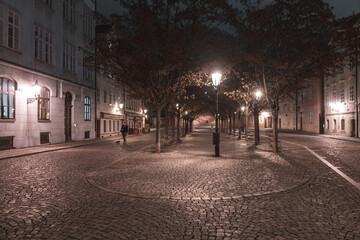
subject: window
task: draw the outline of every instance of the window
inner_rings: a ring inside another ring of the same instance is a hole
[[[119,131],[119,124],[120,126],[119,120],[117,120],[117,131]]]
[[[313,123],[313,111],[309,111],[309,123]]]
[[[97,102],[100,102],[100,91],[98,88],[96,91],[96,96]]]
[[[116,131],[115,126],[115,120],[113,120],[113,131]]]
[[[109,92],[109,103],[112,104],[112,94],[113,93]]]
[[[52,6],[52,0],[43,0],[43,3],[47,5],[47,6],[51,8]]]
[[[75,24],[75,0],[63,0],[63,19],[67,20],[68,21],[73,24]]]
[[[63,47],[63,69],[71,72],[75,72],[75,47],[72,45],[68,43],[64,42]]]
[[[113,131],[111,129],[112,124],[111,126],[111,120],[109,120],[109,132]]]
[[[103,123],[104,133],[106,133],[106,121],[105,119]]]
[[[85,97],[84,102],[84,120],[86,121],[90,121],[91,119],[91,101],[90,97]]]
[[[345,102],[345,93],[343,88],[341,89],[340,90],[340,100],[342,103]]]
[[[335,89],[332,93],[332,102],[334,102],[335,104],[336,100],[336,91]]]
[[[94,80],[94,71],[89,67],[84,65],[83,68],[83,78],[86,79],[90,80]]]
[[[345,119],[341,119],[341,130],[344,131],[345,129]]]
[[[52,63],[52,35],[38,26],[35,26],[35,58],[42,60],[49,63]]]
[[[84,4],[83,13],[83,35],[85,42],[86,45],[89,45],[91,40],[93,39],[94,29],[93,15],[91,10]]]
[[[0,45],[3,45],[4,43],[4,21],[5,23],[4,18],[4,8],[1,4],[0,7]]]
[[[333,120],[334,126],[333,124],[333,129],[336,130],[336,119]]]
[[[353,102],[354,100],[354,87],[352,84],[349,89],[349,101]]]
[[[50,120],[50,92],[47,88],[43,87],[42,86],[38,100],[38,119],[41,120]]]
[[[15,117],[15,83],[12,81],[8,79],[2,78],[0,78],[0,103],[1,115],[1,119],[14,119]]]
[[[8,47],[15,50],[18,50],[19,44],[19,18],[18,14],[14,13],[13,11],[9,10],[8,13]]]
[[[329,119],[327,119],[327,127],[326,125],[327,130],[329,130],[329,126],[330,128],[329,123]]]
[[[108,92],[104,91],[104,103],[107,103],[107,93]]]

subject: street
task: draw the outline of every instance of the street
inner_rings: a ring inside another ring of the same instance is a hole
[[[184,138],[182,143],[165,146],[160,154],[154,152],[154,133],[144,134],[129,139],[126,145],[111,141],[20,157],[0,160],[0,187],[1,193],[0,239],[360,239],[360,191],[302,147],[284,141],[293,142],[307,146],[357,182],[360,183],[360,143],[315,136],[286,133],[280,134],[280,155],[273,154],[269,139],[261,136],[261,144],[255,147],[252,141],[237,140],[237,137],[222,133],[220,144],[220,158],[214,157],[211,129],[198,129]]]

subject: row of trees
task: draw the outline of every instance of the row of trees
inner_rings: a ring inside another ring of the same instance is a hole
[[[107,34],[97,40],[96,66],[105,72],[110,72],[112,77],[130,87],[135,96],[155,108],[157,113],[156,152],[160,152],[160,113],[164,110],[170,114],[176,103],[186,106],[193,119],[204,112],[215,114],[214,93],[210,83],[210,74],[219,69],[223,74],[223,82],[219,89],[221,111],[230,115],[242,105],[246,105],[256,116],[265,103],[255,101],[253,93],[258,89],[263,89],[265,102],[273,111],[273,150],[278,151],[277,123],[280,100],[292,93],[306,83],[307,79],[321,77],[331,69],[335,69],[341,58],[339,51],[334,51],[335,44],[329,45],[335,38],[334,30],[336,22],[329,6],[321,0],[284,0],[264,1],[238,0],[235,7],[225,0],[118,0],[123,11],[106,19],[102,17],[102,24],[110,26]]]

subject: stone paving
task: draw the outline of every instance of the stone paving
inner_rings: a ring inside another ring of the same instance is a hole
[[[256,147],[222,133],[220,148],[221,158],[212,157],[214,149],[211,143],[211,132],[198,131],[184,138],[183,143],[165,147],[162,154],[153,153],[153,135],[144,135],[138,138],[130,138],[128,145],[118,145],[113,141],[10,159],[0,161],[0,189],[2,193],[0,197],[0,239],[360,239],[360,192],[304,150],[290,145],[282,144],[284,150],[279,156],[272,153],[268,142],[264,138],[261,145]]]

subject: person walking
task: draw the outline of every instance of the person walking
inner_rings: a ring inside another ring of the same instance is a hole
[[[128,127],[126,121],[124,121],[122,127],[121,126],[121,131],[124,143],[126,143],[126,136],[128,131]]]

